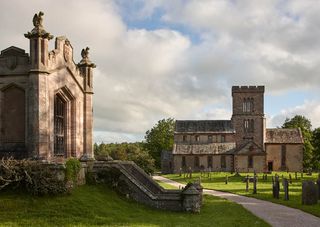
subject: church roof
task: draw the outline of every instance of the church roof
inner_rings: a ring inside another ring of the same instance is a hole
[[[231,120],[177,120],[175,124],[175,132],[179,132],[177,133],[184,132],[234,132],[234,129],[232,125]]]
[[[239,147],[237,148],[233,151],[229,152],[230,154],[232,153],[238,155],[250,155],[248,154],[255,155],[264,155],[265,153],[265,151],[258,145],[254,142],[253,141],[249,141],[243,144]]]
[[[302,134],[300,129],[298,128],[288,129],[276,128],[274,129],[266,129],[266,139],[265,143],[295,143],[297,144],[304,143]]]

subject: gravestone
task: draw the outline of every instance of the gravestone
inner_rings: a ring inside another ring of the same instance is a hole
[[[181,178],[182,174],[182,168],[180,168],[179,171],[179,175]]]
[[[317,180],[318,194],[318,198],[320,201],[320,173]]]
[[[253,179],[254,179],[253,182],[253,194],[257,194],[257,176],[255,175]]]
[[[290,173],[289,176],[289,183],[292,184],[292,177]]]
[[[245,179],[246,185],[246,192],[248,192],[249,188],[249,175],[247,175]]]
[[[289,184],[287,178],[284,178],[282,184],[283,184],[284,192],[284,200],[287,200],[285,201],[289,200]]]
[[[305,205],[312,205],[317,204],[318,198],[318,190],[317,185],[315,185],[313,181],[303,181],[302,184],[302,204]]]
[[[225,180],[225,184],[228,184],[228,176],[226,176]]]
[[[295,180],[297,180],[298,179],[297,174],[297,172],[295,172]]]
[[[279,177],[277,175],[274,177],[272,177],[272,181],[273,185],[272,183],[273,198],[279,199],[279,194],[280,188],[279,181]]]

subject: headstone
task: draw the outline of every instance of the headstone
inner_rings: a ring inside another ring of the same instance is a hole
[[[253,194],[257,194],[257,176],[255,175],[253,179],[254,179],[253,182]]]
[[[290,173],[289,176],[289,183],[292,184],[292,177]]]
[[[182,172],[182,168],[180,168],[179,171],[179,175],[181,178]]]
[[[317,180],[318,194],[318,198],[320,201],[320,173]]]
[[[190,166],[189,169],[189,178],[192,178],[192,170]]]
[[[226,175],[225,182],[225,184],[228,184],[228,175]]]
[[[302,204],[305,205],[312,205],[317,204],[318,200],[318,189],[314,182],[309,180],[310,181],[303,181],[302,184]]]
[[[247,175],[246,178],[246,192],[248,192],[249,188],[249,175]]]
[[[295,180],[297,180],[298,179],[297,174],[297,172],[295,172]]]
[[[273,184],[272,187],[273,194],[273,198],[279,199],[279,192],[280,188],[279,183],[279,178],[277,174],[274,178],[272,177]]]
[[[301,173],[301,181],[303,177],[303,170]]]
[[[284,192],[284,200],[287,200],[285,201],[289,200],[289,186],[287,178],[284,178],[282,184],[283,184]]]

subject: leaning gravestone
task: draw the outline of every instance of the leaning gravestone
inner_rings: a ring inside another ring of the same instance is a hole
[[[313,181],[303,181],[302,184],[302,204],[305,205],[312,205],[317,204],[318,198],[318,192],[317,185],[315,185]]]
[[[318,194],[318,198],[320,201],[320,173],[317,180]]]
[[[286,178],[284,178],[282,184],[283,184],[284,192],[284,200],[287,200],[285,201],[289,200],[289,188],[288,179]]]
[[[273,198],[279,199],[279,195],[280,187],[279,182],[279,178],[276,174],[275,178],[272,177],[272,184]]]

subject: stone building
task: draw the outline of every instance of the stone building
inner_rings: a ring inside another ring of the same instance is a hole
[[[164,172],[177,172],[190,168],[195,171],[203,170],[251,172],[255,171],[260,172],[284,170],[293,171],[300,171],[303,167],[303,139],[300,129],[266,129],[264,113],[264,86],[232,86],[233,109],[232,120],[177,120],[175,125],[174,144],[173,150],[171,156],[166,153],[166,157],[171,157],[171,160],[165,159],[161,165],[165,167]]]
[[[65,37],[56,37],[55,42],[55,50],[48,51],[48,43],[53,37],[50,33],[46,32],[43,26],[43,12],[33,16],[33,29],[25,34],[30,43],[30,49],[29,54],[22,49],[12,46],[1,51],[0,58],[0,156],[9,156],[50,160],[62,160],[68,157],[78,157],[93,158],[92,137],[92,121],[93,69],[95,65],[89,60],[88,53],[89,47],[81,51],[82,59],[77,65],[73,59],[73,48],[69,40]]]

